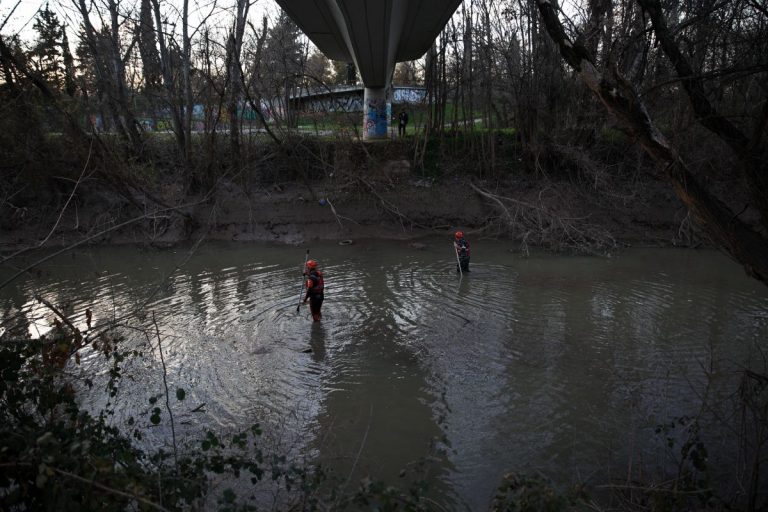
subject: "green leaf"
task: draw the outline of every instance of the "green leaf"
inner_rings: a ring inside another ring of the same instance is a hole
[[[182,388],[178,388],[176,391],[176,396],[179,401],[183,401],[185,399],[186,393],[184,389]]]

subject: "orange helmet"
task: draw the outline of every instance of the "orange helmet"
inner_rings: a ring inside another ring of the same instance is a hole
[[[458,239],[462,238],[464,237],[464,233],[461,231],[457,231],[455,234],[455,238]]]
[[[312,259],[311,259],[307,261],[306,265],[308,269],[315,269],[317,266],[317,261]]]

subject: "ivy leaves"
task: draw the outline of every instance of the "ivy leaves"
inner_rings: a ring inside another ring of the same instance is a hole
[[[156,406],[151,409],[151,413],[149,418],[152,425],[159,425],[161,422],[161,415],[162,411],[161,408]],[[186,397],[186,391],[182,388],[177,388],[176,393],[176,399],[179,401],[184,401]],[[158,394],[150,397],[148,402],[152,405],[157,404],[158,400],[164,396],[163,394]]]

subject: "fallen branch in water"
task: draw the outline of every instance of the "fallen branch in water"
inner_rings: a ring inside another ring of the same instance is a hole
[[[169,414],[171,431],[172,436],[173,450],[175,468],[178,474],[179,469],[178,462],[176,436],[173,412],[170,403],[169,390],[167,380],[167,369],[163,353],[161,337],[158,324],[155,316],[155,312],[152,310],[152,319],[158,343],[158,350],[163,371],[162,375],[163,379],[163,383],[165,390],[165,398],[166,408]]]
[[[49,309],[65,323],[72,331],[75,337],[78,342],[82,340],[82,334],[66,316],[51,303],[39,295],[35,293],[34,297],[37,301],[45,305]]]

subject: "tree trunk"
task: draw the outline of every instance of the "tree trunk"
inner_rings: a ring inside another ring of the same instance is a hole
[[[558,17],[549,0],[537,0],[542,19],[549,34],[558,46],[564,59],[579,75],[581,79],[600,100],[608,111],[617,117],[622,126],[630,133],[653,159],[670,182],[675,192],[697,220],[707,235],[722,249],[743,265],[748,274],[768,285],[768,241],[743,222],[709,191],[699,184],[675,149],[655,127],[642,101],[631,84],[617,73],[613,80],[603,77],[595,66],[593,58],[583,45],[569,40]]]
[[[186,168],[188,165],[186,158],[186,148],[187,146],[185,132],[183,128],[183,119],[182,108],[179,103],[177,96],[177,89],[173,72],[170,53],[163,28],[159,0],[151,0],[156,24],[158,44],[160,50],[159,54],[160,60],[160,69],[163,79],[163,84],[165,89],[172,130],[175,136],[177,147]]]
[[[188,173],[190,170],[191,159],[192,125],[193,111],[194,107],[192,94],[191,79],[191,40],[189,34],[189,0],[184,0],[183,4],[182,19],[182,57],[183,61],[182,66],[183,96],[184,112],[183,123],[184,133],[184,155]]]
[[[658,0],[637,0],[643,9],[648,13],[656,35],[663,49],[676,71],[686,92],[699,122],[722,140],[734,151],[741,161],[752,198],[760,214],[763,227],[768,229],[768,160],[763,149],[759,143],[759,139],[752,140],[716,110],[709,100],[700,75],[696,73],[674,40],[664,18]]]
[[[241,69],[241,50],[250,2],[249,0],[237,0],[234,23],[227,42],[227,82],[229,86],[228,103],[227,108],[230,121],[230,148],[233,168],[236,172],[240,172],[241,148],[241,128],[238,115],[238,106],[241,100],[241,95],[243,79]]]

